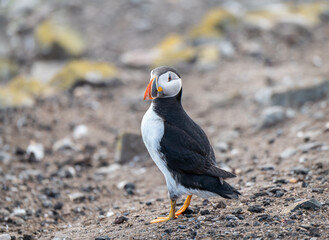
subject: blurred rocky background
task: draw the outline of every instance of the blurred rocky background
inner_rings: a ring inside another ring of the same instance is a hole
[[[329,62],[329,1],[239,0],[172,0],[162,1],[148,0],[98,1],[76,0],[67,1],[17,0],[0,0],[0,240],[19,239],[102,239],[133,238],[232,239],[325,239],[329,238]],[[183,104],[187,112],[206,132],[214,148],[219,166],[236,174],[237,178],[231,181],[243,195],[239,201],[228,201],[217,198],[206,200],[195,197],[189,210],[176,221],[155,225],[147,225],[155,216],[167,214],[169,206],[164,178],[146,152],[140,133],[140,122],[150,103],[142,100],[148,82],[150,69],[162,65],[174,66],[182,76],[184,84]]]

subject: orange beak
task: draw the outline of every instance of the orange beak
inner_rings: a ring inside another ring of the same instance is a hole
[[[144,100],[149,100],[153,99],[152,94],[151,96],[152,90],[153,81],[156,79],[154,77],[149,83],[145,91],[144,96]]]

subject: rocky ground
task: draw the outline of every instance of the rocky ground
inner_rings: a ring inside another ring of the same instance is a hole
[[[0,100],[0,240],[13,239],[231,239],[329,239],[329,234],[329,64],[329,38],[328,5],[301,1],[283,16],[275,12],[284,8],[279,1],[268,1],[259,7],[256,1],[243,1],[230,5],[223,1],[170,1],[166,2],[136,1],[54,1],[42,2],[29,0],[27,5],[1,3],[7,8],[1,14],[2,28],[6,28],[6,35],[0,36],[0,44],[12,43],[0,51],[0,74],[2,86]],[[214,148],[219,166],[235,173],[237,177],[228,181],[243,194],[238,201],[213,198],[206,200],[194,196],[187,212],[174,221],[157,224],[149,224],[155,217],[168,215],[169,203],[164,178],[145,151],[140,135],[140,122],[150,103],[142,100],[151,67],[164,64],[174,65],[182,76],[184,85],[183,104],[187,112],[206,132]],[[70,40],[55,37],[51,40],[44,39],[43,30],[48,29],[45,36],[59,36],[63,30]],[[59,27],[43,22],[48,14],[58,20]],[[59,30],[62,22],[69,23],[73,29]],[[72,30],[79,32],[82,40]]]

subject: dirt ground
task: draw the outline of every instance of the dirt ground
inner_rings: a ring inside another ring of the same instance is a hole
[[[0,117],[1,147],[12,153],[11,161],[5,164],[0,161],[0,218],[9,214],[0,224],[0,235],[7,233],[14,239],[95,239],[102,236],[116,239],[329,239],[329,152],[326,148],[329,144],[329,102],[328,97],[294,110],[294,116],[272,127],[260,130],[256,128],[263,108],[254,101],[255,92],[269,84],[279,85],[288,77],[294,81],[329,77],[329,31],[327,22],[312,30],[312,37],[297,45],[290,46],[270,32],[249,40],[242,29],[231,38],[240,48],[250,41],[262,44],[264,56],[272,63],[240,51],[231,59],[221,59],[217,67],[210,71],[203,72],[194,67],[182,69],[183,89],[183,106],[190,116],[205,130],[214,147],[221,136],[234,132],[239,135],[229,140],[229,149],[225,152],[215,149],[218,162],[229,167],[238,177],[229,180],[242,194],[238,201],[211,197],[208,201],[194,196],[188,212],[174,221],[157,224],[148,224],[157,217],[167,215],[170,207],[164,177],[149,158],[123,165],[105,174],[99,174],[100,169],[114,164],[115,141],[119,133],[126,131],[140,133],[141,120],[150,103],[142,100],[143,94],[149,80],[149,69],[136,69],[120,66],[120,76],[125,85],[101,89],[87,86],[76,89],[73,94],[65,93],[46,99],[39,99],[35,107],[2,111]],[[85,36],[89,46],[87,58],[116,62],[119,55],[125,51],[137,48],[147,48],[154,45],[169,32],[182,31],[200,20],[205,12],[218,3],[207,1],[203,4],[191,0],[197,10],[193,16],[184,12],[184,7],[179,7],[171,0],[169,4],[110,1],[72,1],[71,10],[78,14],[63,14]],[[53,144],[64,137],[71,137],[74,127],[81,124],[88,126],[88,135],[73,142],[75,150],[53,151]],[[46,154],[42,162],[35,162],[25,156],[24,151],[32,140],[44,145]],[[312,198],[324,204],[320,209],[301,209],[285,214],[284,209],[298,201]],[[318,142],[322,144],[305,152],[298,151],[287,158],[280,158],[280,154],[289,147],[297,148],[308,142]],[[133,24],[138,16],[145,22],[154,22],[147,31],[134,32]],[[239,99],[223,107],[218,106],[218,98],[239,92]],[[164,21],[167,11],[182,17],[179,24]],[[300,137],[300,132],[317,132],[309,138]],[[125,183],[132,183],[135,187],[132,193],[124,188]],[[315,66],[313,62],[315,57],[323,60],[322,66]],[[83,194],[73,201],[71,193]],[[253,212],[250,207],[259,205],[259,212]],[[304,172],[292,169],[298,166],[304,167]],[[16,211],[24,209],[25,213],[11,214]],[[142,8],[151,8],[147,15]],[[179,199],[179,206],[185,199]],[[118,216],[123,222],[118,224]]]

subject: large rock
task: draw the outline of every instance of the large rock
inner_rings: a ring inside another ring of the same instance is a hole
[[[155,53],[156,51],[156,56],[152,63],[154,66],[165,65],[176,65],[183,62],[189,62],[196,58],[196,49],[186,43],[186,40],[181,36],[177,34],[170,34],[163,39],[163,41],[158,44],[154,49]]]
[[[50,20],[46,20],[36,27],[35,33],[35,37],[40,48],[40,55],[47,58],[58,59],[70,57],[77,57],[82,55],[85,51],[85,45],[82,39],[77,32],[66,26],[61,25]]]
[[[141,135],[133,133],[125,132],[119,135],[116,143],[115,158],[115,162],[122,164],[128,163],[134,161],[138,161],[148,156],[148,153],[146,149],[143,141]]]
[[[255,100],[261,104],[266,105],[276,105],[288,107],[298,107],[309,101],[315,101],[329,95],[329,80],[316,80],[305,84],[292,87],[285,87],[269,88],[263,89],[256,93]]]
[[[117,79],[117,68],[113,65],[103,62],[95,62],[83,60],[76,60],[68,62],[51,80],[50,84],[57,89],[62,90],[67,90],[72,89],[80,85],[88,84],[94,86],[117,86],[123,83]]]

